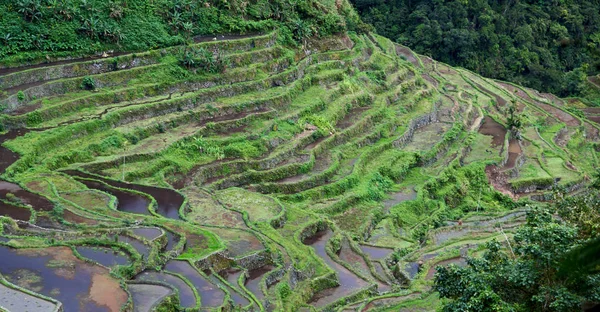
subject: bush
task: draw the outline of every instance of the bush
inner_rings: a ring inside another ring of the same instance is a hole
[[[34,126],[39,124],[43,122],[43,118],[40,112],[39,111],[35,111],[30,113],[29,113],[27,117],[27,125],[30,126]]]
[[[17,99],[20,101],[26,100],[25,99],[25,95],[23,91],[18,91],[17,95]]]
[[[186,47],[178,56],[179,64],[188,69],[197,69],[202,72],[211,73],[221,73],[225,71],[226,67],[226,62],[221,53],[216,50],[212,52],[204,48],[194,48]]]
[[[287,298],[292,292],[292,291],[288,283],[286,282],[281,282],[279,285],[279,286],[278,290],[281,297],[283,299]]]
[[[95,90],[96,88],[96,83],[94,79],[91,77],[87,76],[83,78],[81,85],[80,84],[81,89],[88,90]]]

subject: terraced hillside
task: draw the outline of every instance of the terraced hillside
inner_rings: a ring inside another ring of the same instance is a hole
[[[0,169],[1,255],[0,306],[9,311],[63,309],[67,311],[235,310],[300,311],[432,310],[440,303],[436,294],[430,291],[436,265],[463,264],[466,256],[477,256],[486,240],[506,240],[525,219],[524,202],[552,200],[551,187],[559,186],[574,194],[585,188],[589,173],[599,166],[600,114],[574,98],[569,101],[444,65],[376,35],[347,34],[308,42],[297,50],[280,45],[277,33],[196,43],[193,47],[215,52],[226,65],[222,73],[186,69],[177,57],[180,47],[87,60],[76,60],[3,70],[0,77],[1,128]],[[16,294],[28,299],[8,302]]]

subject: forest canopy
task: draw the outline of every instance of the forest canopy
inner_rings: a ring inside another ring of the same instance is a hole
[[[375,26],[378,33],[395,41],[408,46],[419,53],[429,55],[437,60],[476,71],[485,76],[509,81],[564,96],[581,94],[586,75],[595,74],[600,70],[600,2],[592,0],[530,0],[526,1],[514,0],[491,1],[487,0],[457,0],[453,1],[433,0],[352,0],[364,21]]]

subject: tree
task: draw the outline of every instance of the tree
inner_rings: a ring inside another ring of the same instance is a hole
[[[482,259],[468,259],[468,266],[462,268],[454,266],[439,268],[436,274],[434,289],[440,293],[440,297],[450,299],[444,307],[444,311],[580,311],[582,302],[600,300],[600,276],[590,271],[586,274],[561,274],[565,259],[570,259],[567,253],[578,240],[578,231],[575,226],[559,221],[552,217],[549,210],[536,208],[527,214],[527,224],[517,231],[511,244],[513,248],[507,251],[500,242],[494,241],[487,244],[487,249]],[[580,254],[590,249],[578,249]],[[583,257],[574,259],[590,259]]]
[[[512,100],[511,103],[508,108],[508,112],[507,123],[508,128],[514,136],[518,137],[519,132],[522,128],[522,122],[519,112],[518,114],[518,109],[516,100]]]
[[[582,94],[585,89],[585,76],[600,72],[600,14],[600,5],[596,0],[534,1],[493,1],[489,0],[453,1],[411,0],[352,0],[363,19],[374,26],[378,33],[408,46],[420,54],[431,55],[434,59],[456,66],[465,67],[488,77],[511,81],[529,87],[563,96]]]
[[[592,186],[593,187],[597,189],[600,189],[600,168],[597,168],[595,174],[594,172]]]

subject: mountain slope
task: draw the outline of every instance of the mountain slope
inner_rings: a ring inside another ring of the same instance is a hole
[[[345,310],[382,309],[400,304],[429,307],[439,304],[436,295],[429,292],[436,264],[464,263],[463,257],[476,254],[476,246],[492,239],[503,240],[523,223],[526,199],[546,200],[553,185],[574,193],[586,187],[588,173],[598,167],[599,125],[591,117],[595,112],[576,99],[566,100],[448,66],[376,35],[345,32],[331,36],[305,40],[299,48],[282,44],[285,30],[245,38],[225,37],[215,41],[90,60],[74,60],[11,70],[0,77],[5,92],[0,101],[5,109],[0,121],[3,128],[0,169],[6,182],[0,182],[2,242],[14,248],[72,246],[78,255],[102,264],[105,258],[83,252],[91,245],[116,262],[102,247],[111,247],[127,259],[120,265],[105,264],[132,294],[132,300],[116,303],[105,297],[92,301],[78,295],[80,303],[95,306],[149,307],[158,304],[163,308],[270,310]],[[31,290],[31,285],[20,283],[10,265],[2,265],[0,271],[10,282]],[[35,288],[47,300],[58,295],[51,287]],[[152,302],[151,284],[164,291],[165,296]],[[35,249],[14,250],[5,252],[34,257]],[[56,262],[41,260],[41,268]]]

